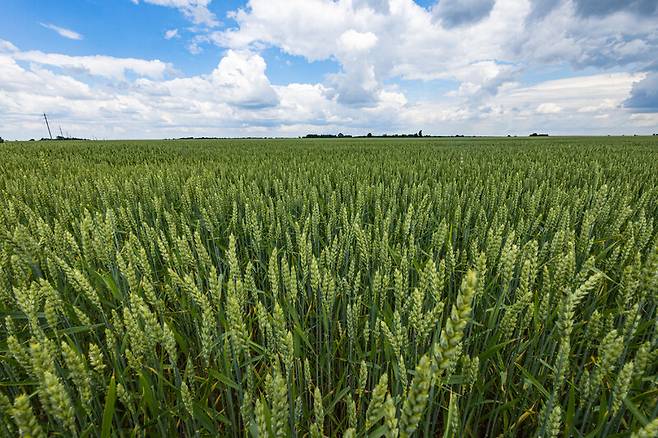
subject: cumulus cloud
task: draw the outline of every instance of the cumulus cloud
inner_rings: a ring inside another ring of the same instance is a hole
[[[227,102],[245,108],[261,108],[275,106],[278,102],[278,97],[265,73],[266,64],[263,58],[259,55],[244,51],[229,50],[227,54],[222,58],[218,66],[211,75],[212,82],[222,91]]]
[[[475,103],[479,103],[482,99],[496,95],[500,87],[513,82],[518,74],[518,67],[508,64],[504,64],[489,60],[471,62],[470,64],[455,67],[453,75],[460,83],[458,90],[452,94],[465,97]]]
[[[469,0],[470,10],[460,9],[463,2],[440,0],[434,7],[424,8],[409,0],[252,0],[229,16],[235,24],[231,28],[215,29],[216,18],[209,9],[210,0],[143,0],[149,3],[178,9],[196,25],[190,28],[197,33],[185,44],[191,53],[201,53],[202,44],[213,43],[225,50],[214,69],[206,74],[183,77],[170,65],[161,61],[22,51],[9,42],[0,40],[0,117],[10,125],[29,130],[32,125],[24,112],[54,112],[87,133],[97,128],[100,119],[109,136],[244,135],[295,135],[311,132],[424,132],[442,134],[499,134],[540,131],[555,133],[602,133],[652,129],[650,123],[655,120],[656,74],[650,65],[658,56],[658,33],[653,12],[640,0],[593,5],[580,0]],[[303,83],[272,85],[262,53],[271,47],[309,61],[330,60],[337,63],[338,71]],[[528,67],[574,70],[580,76],[526,85]],[[452,89],[409,99],[406,86],[422,81],[430,91],[434,81],[454,83]],[[164,37],[176,38],[176,29],[170,29]]]
[[[645,78],[633,84],[630,96],[624,103],[625,107],[635,112],[652,113],[658,113],[658,72],[649,72]]]
[[[335,58],[347,71],[346,65],[353,62],[347,49],[363,42],[367,51],[358,61],[373,67],[378,82],[394,77],[413,80],[452,79],[465,66],[485,60],[506,64],[568,64],[578,69],[590,67],[609,68],[646,63],[658,58],[658,36],[653,15],[640,13],[648,8],[645,1],[615,2],[615,8],[605,8],[598,13],[585,3],[574,0],[440,0],[430,11],[409,0],[386,1],[387,8],[377,6],[385,3],[368,1],[328,0],[252,0],[231,15],[237,26],[211,34],[208,38],[223,47],[257,49],[272,46],[292,55],[302,56],[311,61]]]
[[[85,100],[90,99],[94,97],[94,92],[88,84],[65,75],[59,75],[52,72],[37,65],[33,65],[30,69],[25,69],[18,64],[15,59],[6,55],[0,54],[0,77],[2,77],[2,81],[0,81],[0,92],[6,93],[29,94],[37,94],[54,98]],[[26,100],[25,104],[30,104]],[[18,104],[21,102],[14,102]]]
[[[75,40],[82,40],[84,36],[72,30],[48,23],[39,23],[43,27],[52,30],[61,36],[68,39]]]
[[[187,77],[165,78],[154,75],[130,79],[125,77],[121,84],[113,81],[115,74],[103,70],[101,75],[88,83],[89,78],[74,70],[50,70],[54,63],[23,62],[25,53],[18,51],[6,51],[0,54],[0,116],[18,137],[21,131],[30,132],[36,114],[46,112],[68,126],[78,129],[77,135],[98,136],[97,130],[119,130],[112,134],[132,132],[137,137],[142,129],[145,137],[151,131],[162,137],[165,132],[184,132],[187,128],[201,132],[207,129],[232,129],[241,126],[257,126],[269,120],[273,123],[285,123],[286,117],[276,107],[279,103],[279,95],[265,75],[265,60],[257,54],[229,50],[210,74]],[[86,57],[72,57],[66,61],[77,65],[88,63]],[[312,109],[305,106],[300,115]],[[44,54],[47,60],[50,54]]]
[[[373,47],[377,42],[377,36],[371,32],[359,32],[353,29],[350,29],[340,35],[339,39],[339,43],[342,49],[348,52],[358,52],[367,50]]]
[[[373,67],[363,64],[348,65],[342,72],[335,74],[329,76],[329,82],[332,86],[329,93],[336,96],[338,102],[351,106],[371,106],[377,104],[380,88],[379,83],[376,78]]]
[[[264,47],[276,47],[289,54],[303,57],[310,61],[329,59],[335,60],[341,65],[341,72],[330,77],[341,100],[345,103],[370,105],[377,99],[386,81],[392,78],[412,80],[455,79],[463,70],[483,60],[500,59],[507,57],[511,40],[523,30],[523,23],[518,17],[523,17],[529,8],[527,4],[513,0],[500,0],[493,5],[487,16],[476,23],[452,29],[446,28],[440,20],[436,21],[431,12],[412,1],[402,0],[388,2],[388,8],[373,7],[371,2],[315,0],[251,0],[246,6],[231,14],[238,26],[211,34],[210,39],[222,47],[260,49]],[[497,81],[487,77],[488,84],[478,83],[474,86],[481,89],[492,86]]]
[[[169,104],[174,104],[177,98],[183,107],[187,106],[186,102],[194,102],[189,106],[190,110],[197,108],[200,113],[202,108],[219,105],[247,110],[260,110],[276,106],[279,102],[278,95],[265,74],[266,65],[264,60],[261,56],[250,52],[229,50],[221,59],[216,67],[210,74],[187,77],[174,78],[169,80],[159,81],[145,78],[135,81],[132,91],[156,99],[167,100]]]
[[[576,4],[569,2],[540,1],[533,2],[534,8],[528,16],[527,27],[516,44],[515,53],[528,62],[570,64],[576,68],[595,67],[600,68],[626,67],[631,65],[651,62],[658,57],[658,35],[655,24],[656,17],[634,14],[631,9],[621,9],[614,13],[584,17],[577,13]],[[541,9],[545,15],[541,18],[537,8]]]
[[[298,135],[310,132],[379,133],[423,131],[436,134],[493,134],[520,133],[546,130],[552,133],[582,133],[588,128],[593,133],[605,133],[612,129],[651,129],[651,117],[639,117],[621,107],[635,84],[646,77],[641,74],[616,73],[548,81],[531,86],[510,83],[497,89],[497,93],[479,106],[464,105],[471,97],[462,95],[446,96],[442,99],[410,102],[400,90],[372,82],[374,88],[345,92],[340,88],[354,83],[369,82],[368,78],[340,83],[293,83],[285,85],[272,85],[267,78],[265,61],[259,54],[245,50],[228,50],[210,74],[181,77],[152,77],[124,78],[124,82],[118,84],[109,76],[98,76],[92,81],[69,70],[50,70],[51,65],[20,61],[21,51],[6,50],[0,54],[0,115],[3,122],[3,137],[38,137],[43,129],[38,115],[44,111],[76,136],[121,138],[132,137],[171,137],[193,135]],[[484,64],[458,73],[465,80],[480,82],[478,70],[492,70],[483,77],[496,77],[496,67]],[[368,105],[355,104],[348,99],[366,92]],[[560,117],[555,117],[555,108],[560,108]]]

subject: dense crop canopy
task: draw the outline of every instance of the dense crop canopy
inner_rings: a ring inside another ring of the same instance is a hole
[[[658,148],[651,138],[563,139],[193,141],[4,143],[0,153],[0,435],[169,436],[501,436],[651,436],[658,428],[658,237]]]

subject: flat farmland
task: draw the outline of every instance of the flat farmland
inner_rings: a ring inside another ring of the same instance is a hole
[[[658,142],[655,137],[543,138],[120,141],[96,142],[51,141],[3,143],[0,148],[0,435],[63,436],[448,436],[452,437],[511,436],[652,436],[658,429]]]

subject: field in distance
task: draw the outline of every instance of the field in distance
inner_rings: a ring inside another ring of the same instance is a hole
[[[652,137],[546,138],[127,141],[97,142],[9,142],[0,147],[0,436],[345,436],[552,437],[655,436],[658,432],[658,142]]]

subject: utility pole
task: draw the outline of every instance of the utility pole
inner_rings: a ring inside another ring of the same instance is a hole
[[[48,121],[46,114],[45,113],[43,114],[45,121],[46,125],[48,130],[50,139],[52,140],[52,136]]]

